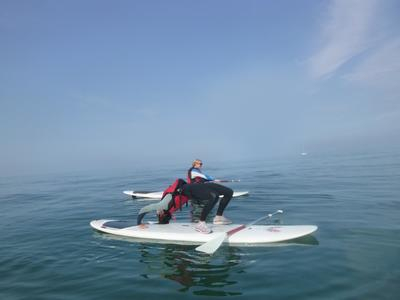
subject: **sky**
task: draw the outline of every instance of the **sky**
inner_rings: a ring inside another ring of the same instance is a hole
[[[108,167],[157,165],[166,162],[189,166],[194,157],[215,162],[255,159],[266,159],[280,155],[297,155],[304,151],[312,154],[327,151],[366,151],[372,147],[392,148],[400,146],[400,2],[395,0],[301,0],[297,1],[211,0],[156,0],[62,0],[56,1],[0,0],[0,172],[2,176],[77,170],[88,170],[101,166]]]

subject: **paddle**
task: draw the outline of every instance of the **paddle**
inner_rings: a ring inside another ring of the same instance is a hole
[[[240,182],[241,180],[240,179],[236,180],[221,180],[217,179],[212,181],[213,182],[225,182],[223,183],[228,182]]]
[[[195,248],[195,250],[209,254],[213,254],[222,244],[227,237],[232,235],[248,227],[257,223],[266,218],[271,218],[273,215],[284,212],[281,210],[277,210],[277,211],[271,214],[269,214],[258,219],[246,225],[241,225],[226,232],[223,232],[219,234],[214,238],[207,242]]]

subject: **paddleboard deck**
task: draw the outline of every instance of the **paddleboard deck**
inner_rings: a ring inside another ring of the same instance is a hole
[[[211,225],[213,232],[209,234],[198,233],[195,229],[196,223],[181,223],[159,224],[149,224],[135,225],[127,221],[110,220],[104,219],[102,220],[94,220],[90,222],[91,227],[101,232],[117,236],[138,239],[141,241],[182,244],[202,244],[212,239],[220,233],[226,232],[239,226],[241,224],[221,225]],[[228,237],[224,242],[233,245],[253,245],[282,242],[299,238],[311,234],[319,228],[314,225],[252,225]]]
[[[134,198],[141,198],[151,200],[160,200],[162,196],[163,192],[161,191],[136,191],[124,191],[123,193],[127,195],[131,196]],[[234,191],[233,197],[237,197],[244,196],[249,194],[249,191]]]

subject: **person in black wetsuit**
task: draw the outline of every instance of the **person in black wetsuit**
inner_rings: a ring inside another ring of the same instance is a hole
[[[210,233],[211,229],[207,227],[206,220],[207,216],[216,204],[222,195],[213,223],[217,225],[224,225],[232,223],[230,220],[223,216],[224,211],[232,197],[233,193],[232,189],[216,183],[214,183],[219,181],[202,172],[201,168],[203,164],[201,160],[197,159],[192,163],[192,167],[188,171],[187,179],[189,183],[182,187],[182,193],[197,203],[202,203],[205,205],[200,216],[200,220],[196,226],[196,230],[203,233]]]

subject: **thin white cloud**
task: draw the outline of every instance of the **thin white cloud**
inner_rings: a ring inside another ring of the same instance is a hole
[[[353,70],[350,74],[346,75],[345,78],[352,82],[358,82],[385,88],[399,88],[400,76],[400,38],[396,38],[388,41],[376,49],[358,65]]]
[[[321,31],[317,39],[320,46],[309,60],[309,66],[312,76],[318,79],[331,75],[346,63],[369,48],[372,42],[375,37],[372,33],[377,15],[378,0],[335,0],[330,3],[327,15],[321,23]]]

